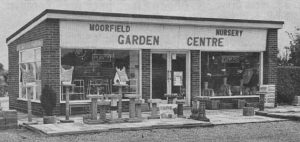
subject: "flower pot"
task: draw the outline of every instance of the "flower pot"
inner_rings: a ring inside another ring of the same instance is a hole
[[[44,116],[43,119],[43,123],[46,124],[55,124],[56,122],[56,116]]]

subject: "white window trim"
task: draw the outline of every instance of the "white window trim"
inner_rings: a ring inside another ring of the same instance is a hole
[[[41,47],[37,47],[28,49],[20,50],[19,51],[19,69],[20,71],[20,64],[25,63],[32,63],[41,62],[41,59],[36,59],[36,49],[40,49],[41,51]],[[32,61],[26,62],[22,62],[22,57],[21,59],[22,52],[26,51],[29,50],[33,50],[34,54],[34,60]],[[25,98],[22,98],[22,82],[20,82],[21,78],[21,72],[19,71],[19,76],[18,80],[19,84],[19,95],[17,99],[18,100],[28,101],[27,100],[27,88],[26,90],[26,94]],[[33,88],[33,97],[32,102],[35,102],[40,103],[40,100],[37,100],[36,97],[36,83],[31,83],[31,85]],[[34,73],[35,75],[36,73],[36,69]],[[36,81],[40,81],[42,80],[38,80]]]
[[[79,48],[81,49],[85,49],[102,50],[122,50],[137,51],[139,55],[139,60],[138,58],[139,64],[139,75],[138,79],[141,79],[138,82],[137,93],[141,96],[141,100],[144,101],[144,99],[142,97],[142,49],[130,49],[132,48],[126,49],[111,49],[95,48]],[[64,49],[78,49],[76,48],[68,48],[60,47],[59,54],[59,58],[60,66],[62,62],[61,58],[62,60],[62,54],[61,50]],[[66,101],[61,99],[62,97],[61,98],[62,92],[62,87],[59,87],[60,89],[60,93],[59,97],[60,103],[66,103]],[[84,102],[91,101],[91,99],[88,99],[84,100],[68,100],[71,102]],[[129,101],[129,99],[122,99],[122,101]],[[58,82],[60,82],[60,86],[61,86],[61,81]],[[61,80],[61,75],[60,78]]]

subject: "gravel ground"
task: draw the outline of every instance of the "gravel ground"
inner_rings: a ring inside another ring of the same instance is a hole
[[[23,129],[0,131],[0,141],[7,142],[5,141],[12,142],[18,141],[25,142],[58,142],[63,141],[80,142],[101,141],[105,142],[110,141],[120,141],[141,142],[139,141],[148,142],[153,142],[168,141],[172,142],[193,141],[211,141],[215,142],[222,141],[268,141],[272,142],[277,141],[293,141],[297,142],[300,141],[300,122],[290,121],[284,121],[282,122],[254,123],[241,124],[225,125],[220,125],[213,127],[202,127],[186,129],[163,129],[136,131],[114,132],[108,132],[92,134],[78,135],[69,135],[53,137],[46,136],[42,135]]]

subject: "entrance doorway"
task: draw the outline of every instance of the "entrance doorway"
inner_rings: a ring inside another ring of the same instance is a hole
[[[186,101],[186,105],[190,105],[190,63],[189,52],[187,51],[174,52],[172,51],[152,51],[151,56],[151,98],[156,99],[160,99],[164,100],[168,99],[163,95],[166,94],[174,94],[172,93],[180,94],[183,96]]]

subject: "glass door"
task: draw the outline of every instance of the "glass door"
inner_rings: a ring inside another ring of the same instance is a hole
[[[165,100],[168,98],[164,97],[164,94],[174,94],[172,93],[178,94],[181,98],[182,99],[186,99],[188,105],[189,103],[189,97],[190,99],[189,92],[189,76],[188,78],[189,72],[189,65],[188,67],[189,59],[188,52],[174,52],[166,51],[164,52],[152,52],[151,57],[151,76],[152,81],[151,85],[152,97],[154,99],[161,99]]]
[[[164,94],[168,92],[167,89],[168,76],[167,63],[168,57],[167,53],[153,53],[152,56],[152,98],[155,99],[166,99],[164,96]]]
[[[172,76],[170,80],[171,80],[171,91],[172,95],[174,93],[180,96],[179,97],[179,98],[184,99],[186,96],[186,61],[186,54],[182,53],[171,53],[171,74]]]

